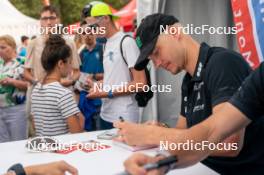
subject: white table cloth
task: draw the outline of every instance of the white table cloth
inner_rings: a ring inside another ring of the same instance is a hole
[[[80,175],[113,175],[120,172],[124,170],[123,163],[133,152],[123,149],[123,148],[112,145],[112,141],[103,140],[99,140],[100,143],[110,145],[111,148],[103,150],[87,153],[78,150],[65,155],[61,154],[51,153],[34,153],[30,152],[25,148],[26,140],[21,141],[9,142],[0,144],[0,174],[2,174],[12,165],[16,163],[20,163],[26,166],[35,164],[48,163],[53,161],[64,160],[74,166],[78,169]],[[169,175],[218,175],[214,171],[208,168],[200,163],[188,168],[175,170],[170,172]],[[68,143],[72,141],[87,141],[92,139],[97,141],[96,136],[101,132],[99,131],[95,132],[89,132],[78,134],[65,135],[56,137],[59,141]],[[147,154],[154,155],[156,151],[152,149],[153,150],[141,151]]]

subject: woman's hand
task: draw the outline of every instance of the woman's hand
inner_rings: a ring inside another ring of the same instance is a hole
[[[87,76],[87,78],[85,83],[86,87],[87,85],[89,89],[92,88],[94,88],[95,83],[94,82],[92,76]]]
[[[14,86],[14,83],[16,80],[12,78],[8,77],[6,78],[5,78],[1,80],[0,79],[0,84],[4,86]]]

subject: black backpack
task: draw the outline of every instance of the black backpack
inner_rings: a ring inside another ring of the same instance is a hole
[[[150,73],[147,67],[144,69],[147,81],[147,85],[149,88],[149,90],[145,92],[146,91],[138,92],[136,93],[135,98],[139,107],[146,107],[148,103],[149,100],[153,97],[153,93],[150,88],[151,86],[151,82]],[[120,49],[121,55],[126,65],[128,65],[126,60],[123,54],[122,44],[125,38],[129,37],[134,39],[133,37],[129,35],[125,35],[121,40],[120,45]]]

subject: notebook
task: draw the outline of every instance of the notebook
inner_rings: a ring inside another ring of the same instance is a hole
[[[139,146],[131,146],[123,142],[118,141],[114,140],[113,141],[113,145],[120,147],[133,152],[144,150],[155,148],[159,147],[157,145],[153,145]]]

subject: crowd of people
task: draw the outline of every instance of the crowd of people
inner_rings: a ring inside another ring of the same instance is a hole
[[[16,44],[12,36],[5,35],[1,37],[1,57],[3,61],[1,65],[1,76],[6,76],[1,78],[1,107],[5,108],[2,119],[0,135],[0,142],[19,140],[25,139],[29,136],[52,136],[75,132],[100,130],[113,128],[112,124],[121,115],[126,121],[139,122],[139,110],[133,93],[126,91],[116,91],[112,89],[108,92],[104,91],[100,92],[95,87],[95,83],[101,83],[105,86],[114,84],[121,85],[123,81],[131,84],[135,84],[140,82],[144,84],[145,76],[143,71],[134,71],[133,67],[137,58],[139,51],[133,38],[128,38],[123,42],[122,51],[127,60],[127,64],[121,61],[121,56],[118,43],[126,35],[117,29],[114,23],[112,14],[110,10],[98,13],[105,13],[105,17],[100,17],[101,22],[106,28],[103,38],[107,38],[107,42],[102,41],[92,34],[85,33],[80,35],[76,34],[79,39],[74,42],[66,36],[50,34],[44,34],[37,37],[32,40],[25,36],[21,36],[22,47],[16,49]],[[54,27],[60,23],[60,16],[58,10],[52,6],[44,6],[40,13],[40,24],[42,28]],[[88,7],[84,7],[82,15],[81,27],[85,28],[96,19],[85,12]],[[67,65],[61,67],[61,63],[67,63]],[[110,55],[109,59],[102,59]],[[104,4],[109,10],[109,5]],[[16,74],[12,75],[14,71]]]
[[[264,132],[263,117],[263,86],[264,80],[263,63],[257,70],[252,71],[248,64],[239,53],[220,47],[212,47],[205,43],[199,43],[190,36],[181,32],[181,24],[178,19],[173,16],[162,14],[155,14],[147,16],[139,25],[134,39],[126,35],[115,26],[115,17],[107,4],[100,2],[91,2],[83,8],[81,18],[80,27],[101,27],[105,29],[105,33],[96,35],[84,33],[75,37],[76,43],[63,35],[51,34],[42,35],[30,41],[28,37],[22,36],[23,45],[18,52],[14,39],[9,35],[0,36],[0,142],[26,139],[30,136],[54,136],[64,134],[115,128],[119,129],[119,135],[117,139],[131,145],[143,146],[148,145],[159,145],[161,140],[171,143],[183,143],[189,140],[200,142],[204,140],[214,143],[237,143],[237,150],[166,150],[154,158],[143,154],[135,154],[126,160],[124,164],[127,171],[133,174],[145,174],[149,173],[141,166],[147,163],[156,161],[170,155],[174,155],[178,157],[177,165],[149,172],[155,174],[163,174],[172,168],[189,166],[199,161],[221,174],[263,174],[264,142],[261,138]],[[182,84],[182,99],[180,116],[174,128],[167,128],[167,125],[157,122],[140,123],[140,117],[139,103],[135,97],[141,90],[143,86],[148,84],[146,68],[150,59],[156,67],[161,67],[175,75],[184,70],[186,74]],[[77,170],[65,162],[57,162],[49,164],[25,167],[26,174],[33,174],[37,171],[44,170],[42,174],[63,174],[66,170],[73,174],[77,174]],[[56,8],[52,6],[44,6],[40,13],[40,21],[41,27],[53,27],[59,24],[60,16]],[[177,28],[178,33],[160,33],[160,26],[166,26]],[[117,121],[121,115],[124,121]],[[108,86],[113,88],[105,90]]]

